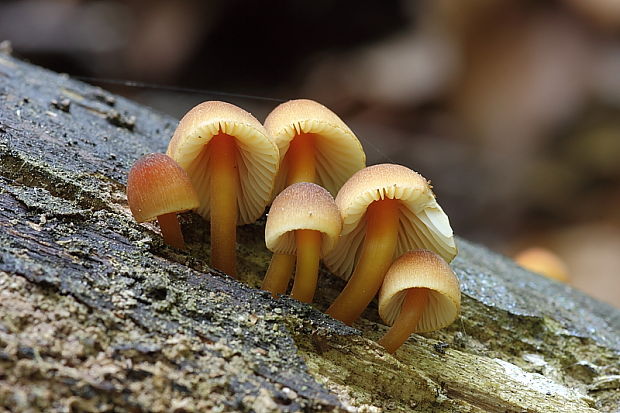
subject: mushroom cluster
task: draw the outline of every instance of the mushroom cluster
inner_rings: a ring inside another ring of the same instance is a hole
[[[421,175],[401,165],[383,164],[365,167],[366,159],[362,146],[353,132],[335,113],[317,102],[300,98],[281,104],[270,113],[263,124],[243,109],[224,102],[204,102],[190,110],[181,120],[169,144],[166,154],[149,155],[136,162],[129,175],[127,193],[130,209],[139,223],[157,218],[166,244],[179,248],[185,245],[175,214],[192,209],[210,222],[211,265],[232,277],[236,277],[236,226],[256,221],[271,202],[265,229],[265,244],[274,254],[261,287],[276,297],[285,293],[295,267],[292,297],[304,302],[312,303],[317,283],[320,259],[332,273],[349,282],[326,312],[335,318],[351,325],[379,292],[379,315],[392,327],[379,342],[392,353],[414,332],[427,332],[447,326],[457,317],[460,305],[460,293],[458,281],[448,264],[458,253],[448,218],[437,202],[430,185]]]

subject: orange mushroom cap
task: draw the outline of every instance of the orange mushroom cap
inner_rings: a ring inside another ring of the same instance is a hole
[[[568,268],[562,259],[551,251],[541,247],[530,247],[518,253],[514,258],[517,263],[524,268],[541,275],[563,282],[569,282],[570,280]]]
[[[159,216],[175,212],[184,212],[198,207],[198,197],[185,171],[171,158],[164,154],[156,153],[144,156],[135,163],[129,173],[127,185],[127,196],[130,209],[137,222],[144,222],[154,220]]]

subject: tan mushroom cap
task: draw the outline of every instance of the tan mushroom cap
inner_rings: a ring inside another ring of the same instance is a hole
[[[407,253],[396,260],[388,271],[379,294],[379,313],[382,319],[389,325],[393,324],[400,311],[408,289],[417,288],[424,288],[428,290],[428,303],[414,331],[419,332],[430,332],[446,327],[454,321],[458,315],[460,308],[461,294],[458,280],[448,264],[435,253],[425,250],[417,250]]]
[[[319,231],[322,236],[321,251],[324,255],[334,247],[338,239],[342,225],[340,214],[330,193],[316,184],[303,182],[291,185],[285,189],[274,199],[269,212],[265,230],[266,247],[275,253],[292,255],[296,253],[296,247],[294,231],[304,229]]]
[[[331,110],[315,101],[304,99],[299,99],[282,103],[269,114],[264,123],[266,129],[277,145],[280,152],[280,161],[284,159],[293,138],[300,133],[310,133],[315,135],[317,184],[325,188],[334,195],[352,174],[365,167],[366,157],[361,144],[349,127]],[[276,180],[275,193],[279,193],[286,185],[286,178],[288,174],[288,165],[283,161]]]
[[[209,148],[202,150],[216,134],[223,133],[234,137],[238,148],[236,160],[238,166],[239,184],[237,200],[239,213],[238,225],[252,223],[261,216],[270,199],[279,162],[279,153],[276,145],[269,137],[261,123],[249,113],[234,105],[217,101],[202,102],[190,110],[181,120],[169,144],[167,152],[188,174],[200,198],[200,205],[197,210],[206,220],[210,218],[210,206],[209,179],[206,166],[211,155]]]
[[[335,200],[343,220],[343,229],[337,246],[324,259],[326,266],[335,274],[346,280],[350,277],[356,264],[357,251],[361,248],[366,230],[365,212],[372,202],[385,199],[398,199],[401,203],[397,246],[394,257],[397,257],[408,251],[421,248],[433,251],[450,263],[457,253],[452,230],[447,216],[437,202],[429,184],[421,175],[404,166],[393,164],[380,164],[365,168],[354,174],[340,190]]]
[[[174,212],[183,212],[198,207],[198,197],[185,171],[172,159],[165,154],[157,153],[147,155],[137,161],[129,172],[127,187],[127,197],[131,211],[137,222],[144,222],[153,220],[162,215]]]

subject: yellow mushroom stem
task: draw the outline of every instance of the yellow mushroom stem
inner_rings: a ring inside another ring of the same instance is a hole
[[[409,337],[415,331],[421,317],[428,303],[428,289],[424,288],[412,288],[407,291],[399,314],[396,318],[392,326],[388,331],[378,342],[381,345],[390,353],[394,353]]]
[[[286,154],[288,161],[289,169],[287,177],[287,186],[301,182],[308,182],[315,183],[316,176],[314,134],[301,133],[295,136],[291,142]]]
[[[297,261],[295,277],[291,296],[300,301],[308,303],[312,302],[316,288],[318,276],[319,263],[321,250],[321,232],[313,230],[296,230],[295,235],[297,254]]]
[[[280,254],[275,253],[273,256],[261,287],[263,290],[270,291],[275,299],[280,295],[285,293],[295,264],[296,256],[294,255]]]
[[[386,273],[392,262],[396,247],[399,223],[399,208],[400,204],[399,200],[385,199],[370,203],[366,213],[366,233],[357,265],[352,275],[344,289],[328,309],[327,313],[339,320],[350,325],[359,317],[377,293],[380,288]]]
[[[182,233],[180,227],[176,212],[172,212],[158,216],[157,218],[163,238],[166,244],[174,247],[180,249],[184,249],[185,245]]]
[[[211,150],[210,167],[211,182],[210,187],[211,259],[211,265],[231,276],[236,277],[236,249],[237,202],[238,170],[236,162],[237,151],[235,137],[220,133],[213,137],[210,143]]]

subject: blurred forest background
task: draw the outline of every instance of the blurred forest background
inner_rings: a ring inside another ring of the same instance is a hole
[[[558,255],[567,267],[571,285],[620,308],[620,0],[510,0],[342,1],[136,0],[25,0],[0,2],[0,40],[9,40],[16,56],[60,72],[101,79],[88,81],[177,117],[203,100],[226,100],[250,111],[261,120],[281,101],[301,97],[315,99],[338,113],[360,138],[368,154],[368,163],[394,162],[407,165],[431,180],[457,234],[511,256],[534,245]],[[104,79],[132,80],[159,86],[150,87],[105,83]],[[196,89],[192,92],[173,91],[166,86]]]

